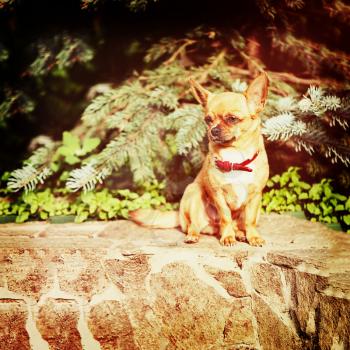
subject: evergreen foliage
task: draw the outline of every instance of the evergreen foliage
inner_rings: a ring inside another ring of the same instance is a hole
[[[183,39],[164,38],[149,49],[145,57],[150,68],[138,73],[121,85],[111,88],[106,92],[98,96],[88,105],[83,114],[79,134],[88,136],[80,142],[77,136],[68,138],[69,133],[64,134],[61,147],[51,148],[51,161],[82,166],[72,170],[66,186],[73,191],[81,190],[91,190],[113,173],[117,173],[128,167],[133,175],[134,182],[138,184],[167,175],[167,167],[172,157],[171,146],[178,155],[186,156],[191,162],[191,158],[203,150],[201,145],[206,133],[201,108],[195,104],[189,90],[188,77],[193,77],[213,91],[229,89],[242,92],[247,85],[247,81],[242,80],[242,72],[249,73],[249,69],[237,66],[248,45],[242,35],[235,31],[224,35],[217,31],[198,28]],[[350,106],[348,97],[339,98],[335,93],[327,93],[323,87],[310,86],[302,98],[289,83],[287,78],[278,79],[280,72],[268,72],[271,80],[271,95],[263,115],[263,132],[267,140],[287,142],[297,151],[303,150],[312,155],[317,151],[333,163],[339,162],[346,166],[350,164],[350,150],[347,144],[347,132]],[[9,184],[11,189],[30,188],[42,181],[50,174],[47,170],[47,153],[42,151],[42,161],[12,173]],[[204,47],[210,51],[207,61],[189,65],[189,61],[194,62]],[[84,152],[84,146],[92,142],[97,142],[88,152]],[[331,133],[335,131],[344,137],[334,138]],[[93,150],[94,154],[84,159],[84,155]],[[166,141],[172,136],[172,146]],[[102,140],[100,147],[97,140]]]
[[[5,80],[0,83],[0,98],[2,95],[2,102],[0,99],[0,128],[6,126],[6,120],[15,115],[31,115],[35,109],[36,104],[33,92],[38,91],[41,96],[47,92],[43,89],[44,84],[44,80],[53,77],[68,81],[71,77],[69,75],[70,69],[74,66],[78,64],[88,67],[94,56],[94,52],[90,46],[81,38],[72,36],[67,34],[61,34],[49,39],[40,39],[35,42],[26,49],[35,52],[35,59],[26,66],[22,68],[20,74],[22,78],[32,79],[28,88],[24,83],[25,89],[11,88]],[[6,70],[9,58],[9,53],[5,46],[0,43],[0,72]],[[71,84],[70,89],[79,89],[77,85]]]

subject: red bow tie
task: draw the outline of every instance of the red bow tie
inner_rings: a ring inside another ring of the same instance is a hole
[[[232,170],[236,170],[243,171],[252,172],[252,169],[246,166],[247,165],[254,161],[258,155],[259,151],[257,151],[251,159],[248,159],[240,163],[233,163],[229,161],[223,161],[216,159],[215,160],[215,164],[218,169],[224,172],[229,172]]]

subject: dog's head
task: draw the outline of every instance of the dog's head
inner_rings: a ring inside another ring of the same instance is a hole
[[[257,115],[264,108],[268,90],[268,79],[266,74],[262,73],[251,83],[245,93],[241,93],[227,92],[215,94],[211,93],[191,78],[190,82],[193,94],[196,99],[205,109],[205,121],[208,127],[208,134],[210,141],[222,146],[230,145],[251,130],[254,130],[260,124],[260,120]]]

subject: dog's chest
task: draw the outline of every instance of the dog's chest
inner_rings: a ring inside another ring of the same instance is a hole
[[[221,185],[232,185],[232,191],[237,195],[238,206],[245,202],[248,196],[248,185],[254,183],[255,172],[256,170],[255,161],[254,161],[247,165],[252,171],[252,172],[237,170],[233,170],[229,172],[224,172],[217,168],[215,165],[212,167],[213,171],[213,175],[220,184]],[[219,154],[222,161],[228,161],[234,163],[241,163],[246,160],[252,158],[255,152],[245,153],[231,149],[222,149]]]

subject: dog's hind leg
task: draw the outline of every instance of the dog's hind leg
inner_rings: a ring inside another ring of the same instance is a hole
[[[183,232],[187,234],[185,241],[187,243],[194,243],[198,242],[201,233],[203,229],[209,225],[209,219],[205,209],[205,205],[203,201],[202,190],[200,186],[197,182],[195,182],[187,186],[182,199],[180,203],[180,221],[181,227]]]
[[[187,243],[196,243],[199,241],[200,235],[200,229],[194,225],[192,224],[190,224],[188,228],[187,234],[185,239],[184,242]]]

